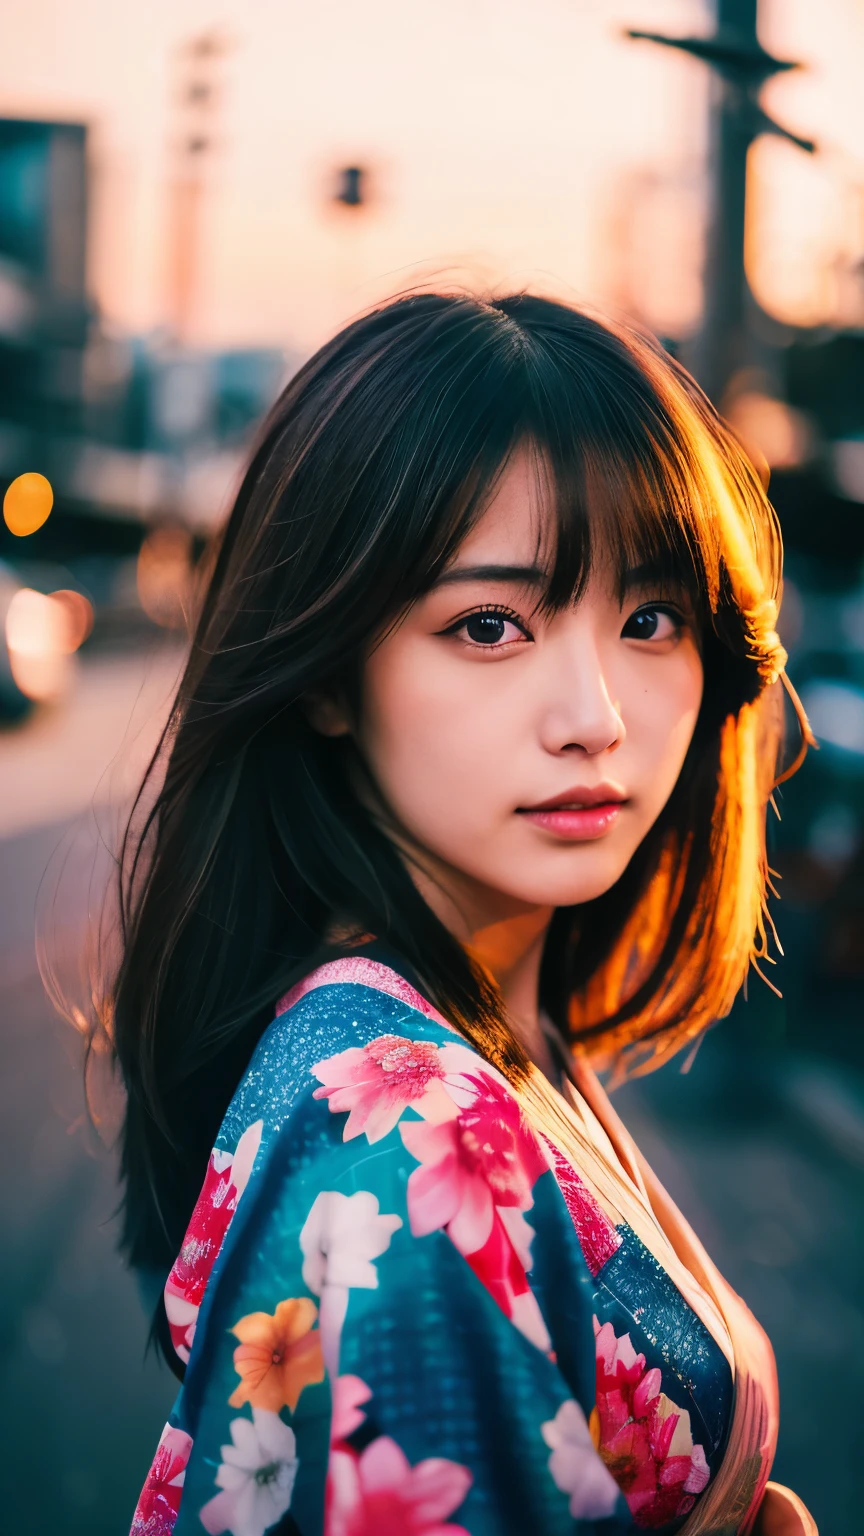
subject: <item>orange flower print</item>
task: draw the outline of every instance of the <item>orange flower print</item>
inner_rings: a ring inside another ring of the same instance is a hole
[[[229,1399],[230,1406],[239,1407],[248,1402],[254,1407],[277,1412],[285,1405],[293,1412],[304,1386],[323,1381],[324,1373],[319,1331],[312,1331],[317,1315],[317,1307],[309,1298],[292,1298],[279,1302],[273,1315],[258,1311],[241,1318],[231,1331],[241,1342],[234,1352],[234,1366],[242,1381]]]

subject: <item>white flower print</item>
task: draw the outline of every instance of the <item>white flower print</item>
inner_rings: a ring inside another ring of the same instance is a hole
[[[389,1246],[393,1232],[402,1226],[401,1216],[380,1214],[377,1197],[368,1191],[359,1191],[349,1197],[338,1191],[322,1191],[316,1198],[300,1234],[300,1244],[304,1257],[302,1271],[304,1282],[319,1297],[325,1285],[375,1289],[378,1284],[377,1272],[372,1260],[383,1254]]]
[[[611,1516],[619,1495],[618,1486],[597,1452],[584,1413],[574,1399],[568,1399],[561,1406],[553,1419],[541,1425],[541,1432],[552,1453],[549,1458],[549,1470],[557,1487],[569,1496],[569,1513],[576,1519],[596,1520]]]
[[[338,1191],[322,1191],[315,1199],[300,1234],[300,1244],[304,1257],[302,1276],[309,1289],[320,1298],[319,1323],[324,1363],[331,1380],[337,1379],[341,1332],[347,1310],[349,1288],[376,1289],[379,1282],[374,1261],[388,1249],[393,1232],[402,1226],[402,1217],[380,1213],[377,1197],[368,1191],[358,1191],[349,1197]]]
[[[222,1491],[201,1508],[199,1519],[205,1530],[213,1536],[229,1531],[234,1536],[260,1536],[280,1519],[289,1507],[298,1466],[295,1436],[274,1411],[252,1408],[252,1420],[237,1417],[230,1425],[232,1444],[221,1447],[222,1460],[214,1480]]]

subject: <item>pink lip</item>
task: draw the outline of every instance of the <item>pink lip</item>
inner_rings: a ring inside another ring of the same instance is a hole
[[[575,841],[599,838],[609,832],[616,823],[621,807],[619,802],[612,802],[580,810],[535,810],[518,812],[523,818],[564,839]]]
[[[611,781],[604,781],[594,786],[573,786],[543,801],[528,807],[520,807],[520,812],[532,814],[536,812],[549,811],[571,806],[588,807],[611,803],[621,803],[627,798],[623,790]]]
[[[575,841],[596,839],[608,833],[616,823],[622,804],[626,798],[619,787],[608,782],[592,787],[575,787],[532,807],[520,808],[519,814],[545,830],[566,840]]]

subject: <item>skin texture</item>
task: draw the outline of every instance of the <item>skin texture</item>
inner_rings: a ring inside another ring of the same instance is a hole
[[[704,681],[699,645],[686,598],[656,584],[635,586],[621,607],[605,566],[598,564],[579,603],[553,616],[536,611],[541,589],[522,577],[463,576],[469,567],[542,567],[552,531],[531,456],[519,451],[505,470],[491,501],[438,586],[411,607],[373,649],[365,664],[359,721],[352,720],[340,700],[318,697],[308,703],[311,721],[328,736],[352,732],[372,782],[363,792],[404,854],[421,893],[448,927],[494,974],[522,1040],[541,1069],[552,1067],[538,1018],[538,976],[545,933],[555,907],[590,901],[614,885],[666,803],[677,780],[697,721]],[[600,835],[576,842],[526,818],[525,810],[573,788],[594,788],[602,783],[613,785],[626,800]]]

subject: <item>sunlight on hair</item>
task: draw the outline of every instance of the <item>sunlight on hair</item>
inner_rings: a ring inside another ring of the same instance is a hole
[[[761,967],[775,964],[768,941],[783,953],[768,906],[768,893],[777,896],[766,853],[765,818],[775,787],[797,769],[808,746],[817,746],[803,707],[785,673],[787,655],[777,631],[782,565],[782,541],[776,515],[752,465],[703,397],[689,394],[682,381],[636,341],[636,348],[674,422],[695,504],[685,511],[697,526],[710,611],[716,616],[731,600],[740,616],[747,657],[758,673],[758,696],[727,716],[721,730],[717,790],[711,826],[711,868],[694,898],[678,955],[661,993],[641,1008],[627,1009],[658,962],[683,896],[694,840],[670,830],[648,886],[621,931],[612,952],[571,1000],[569,1016],[577,1047],[599,1065],[612,1068],[612,1085],[657,1068],[730,1011],[751,966],[774,993],[778,991]],[[783,698],[779,683],[788,692],[802,740],[792,763],[780,774]]]

